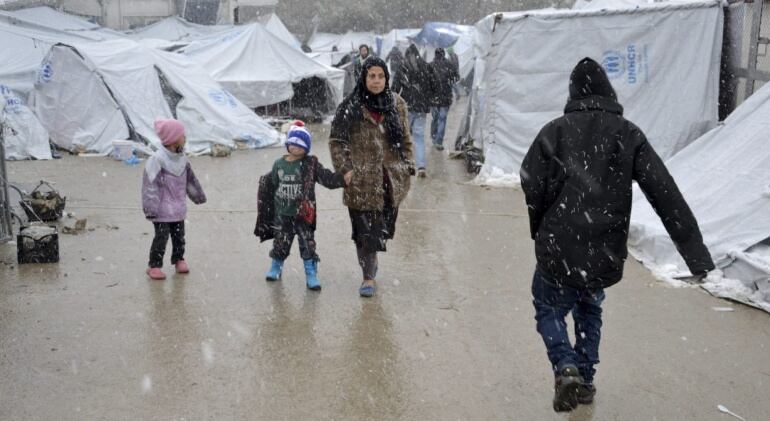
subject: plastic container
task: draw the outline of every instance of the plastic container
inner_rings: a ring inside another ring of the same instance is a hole
[[[112,142],[113,150],[110,156],[117,160],[124,161],[132,157],[135,144],[134,142],[126,140],[115,140]]]

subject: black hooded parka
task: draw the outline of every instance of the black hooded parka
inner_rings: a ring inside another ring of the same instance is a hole
[[[569,86],[570,97],[563,115],[543,127],[525,156],[520,173],[530,218],[531,235],[534,240],[538,267],[558,282],[576,288],[606,288],[621,280],[627,253],[627,243],[632,201],[632,181],[636,181],[657,213],[692,273],[700,276],[715,267],[704,243],[696,220],[671,175],[640,129],[623,117],[623,109],[602,67],[592,59],[586,58],[578,63],[571,74]]]

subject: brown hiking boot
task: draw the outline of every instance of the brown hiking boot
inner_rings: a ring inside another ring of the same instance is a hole
[[[577,399],[578,403],[583,404],[592,404],[594,400],[594,397],[596,393],[596,387],[592,384],[588,384],[582,383],[584,384],[580,384],[577,390]]]
[[[570,411],[576,408],[578,404],[578,388],[582,383],[582,378],[577,367],[573,366],[566,366],[556,375],[555,382],[555,390],[553,402],[553,409],[557,412]]]

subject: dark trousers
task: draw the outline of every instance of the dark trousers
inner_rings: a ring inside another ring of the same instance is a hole
[[[356,247],[359,264],[362,270],[363,278],[365,280],[375,280],[377,275],[378,266],[378,262],[377,251],[368,251],[358,246]]]
[[[283,261],[289,256],[291,247],[295,236],[297,237],[301,256],[303,260],[320,260],[316,252],[316,244],[314,238],[314,232],[310,226],[303,221],[299,221],[293,216],[286,216],[278,215],[275,222],[274,229],[275,236],[273,242],[273,248],[270,253],[270,257],[279,260]]]
[[[185,235],[184,220],[177,222],[158,222],[154,223],[155,235],[151,247],[149,261],[149,267],[155,268],[159,268],[163,266],[163,260],[169,236],[171,237],[172,245],[172,255],[171,260],[172,264],[184,259],[185,247]]]
[[[555,373],[561,371],[565,366],[572,365],[577,366],[586,383],[592,383],[596,371],[593,366],[599,363],[599,345],[601,336],[602,316],[601,305],[605,297],[603,289],[577,289],[557,283],[537,268],[533,278],[532,288],[533,302],[536,312],[537,330],[542,337],[546,347],[548,356]],[[575,346],[571,346],[565,318],[572,311],[575,334]]]

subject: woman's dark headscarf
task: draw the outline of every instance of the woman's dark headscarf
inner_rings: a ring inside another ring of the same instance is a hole
[[[330,137],[350,141],[350,130],[353,123],[363,120],[362,106],[381,114],[384,116],[384,126],[388,135],[388,140],[393,147],[401,151],[404,137],[403,125],[395,103],[394,98],[389,86],[390,75],[386,64],[381,58],[373,56],[364,62],[361,73],[358,78],[354,91],[345,98],[338,108],[332,123]],[[385,76],[385,89],[380,93],[375,95],[366,89],[366,79],[368,71],[371,67],[379,67],[383,69]]]

